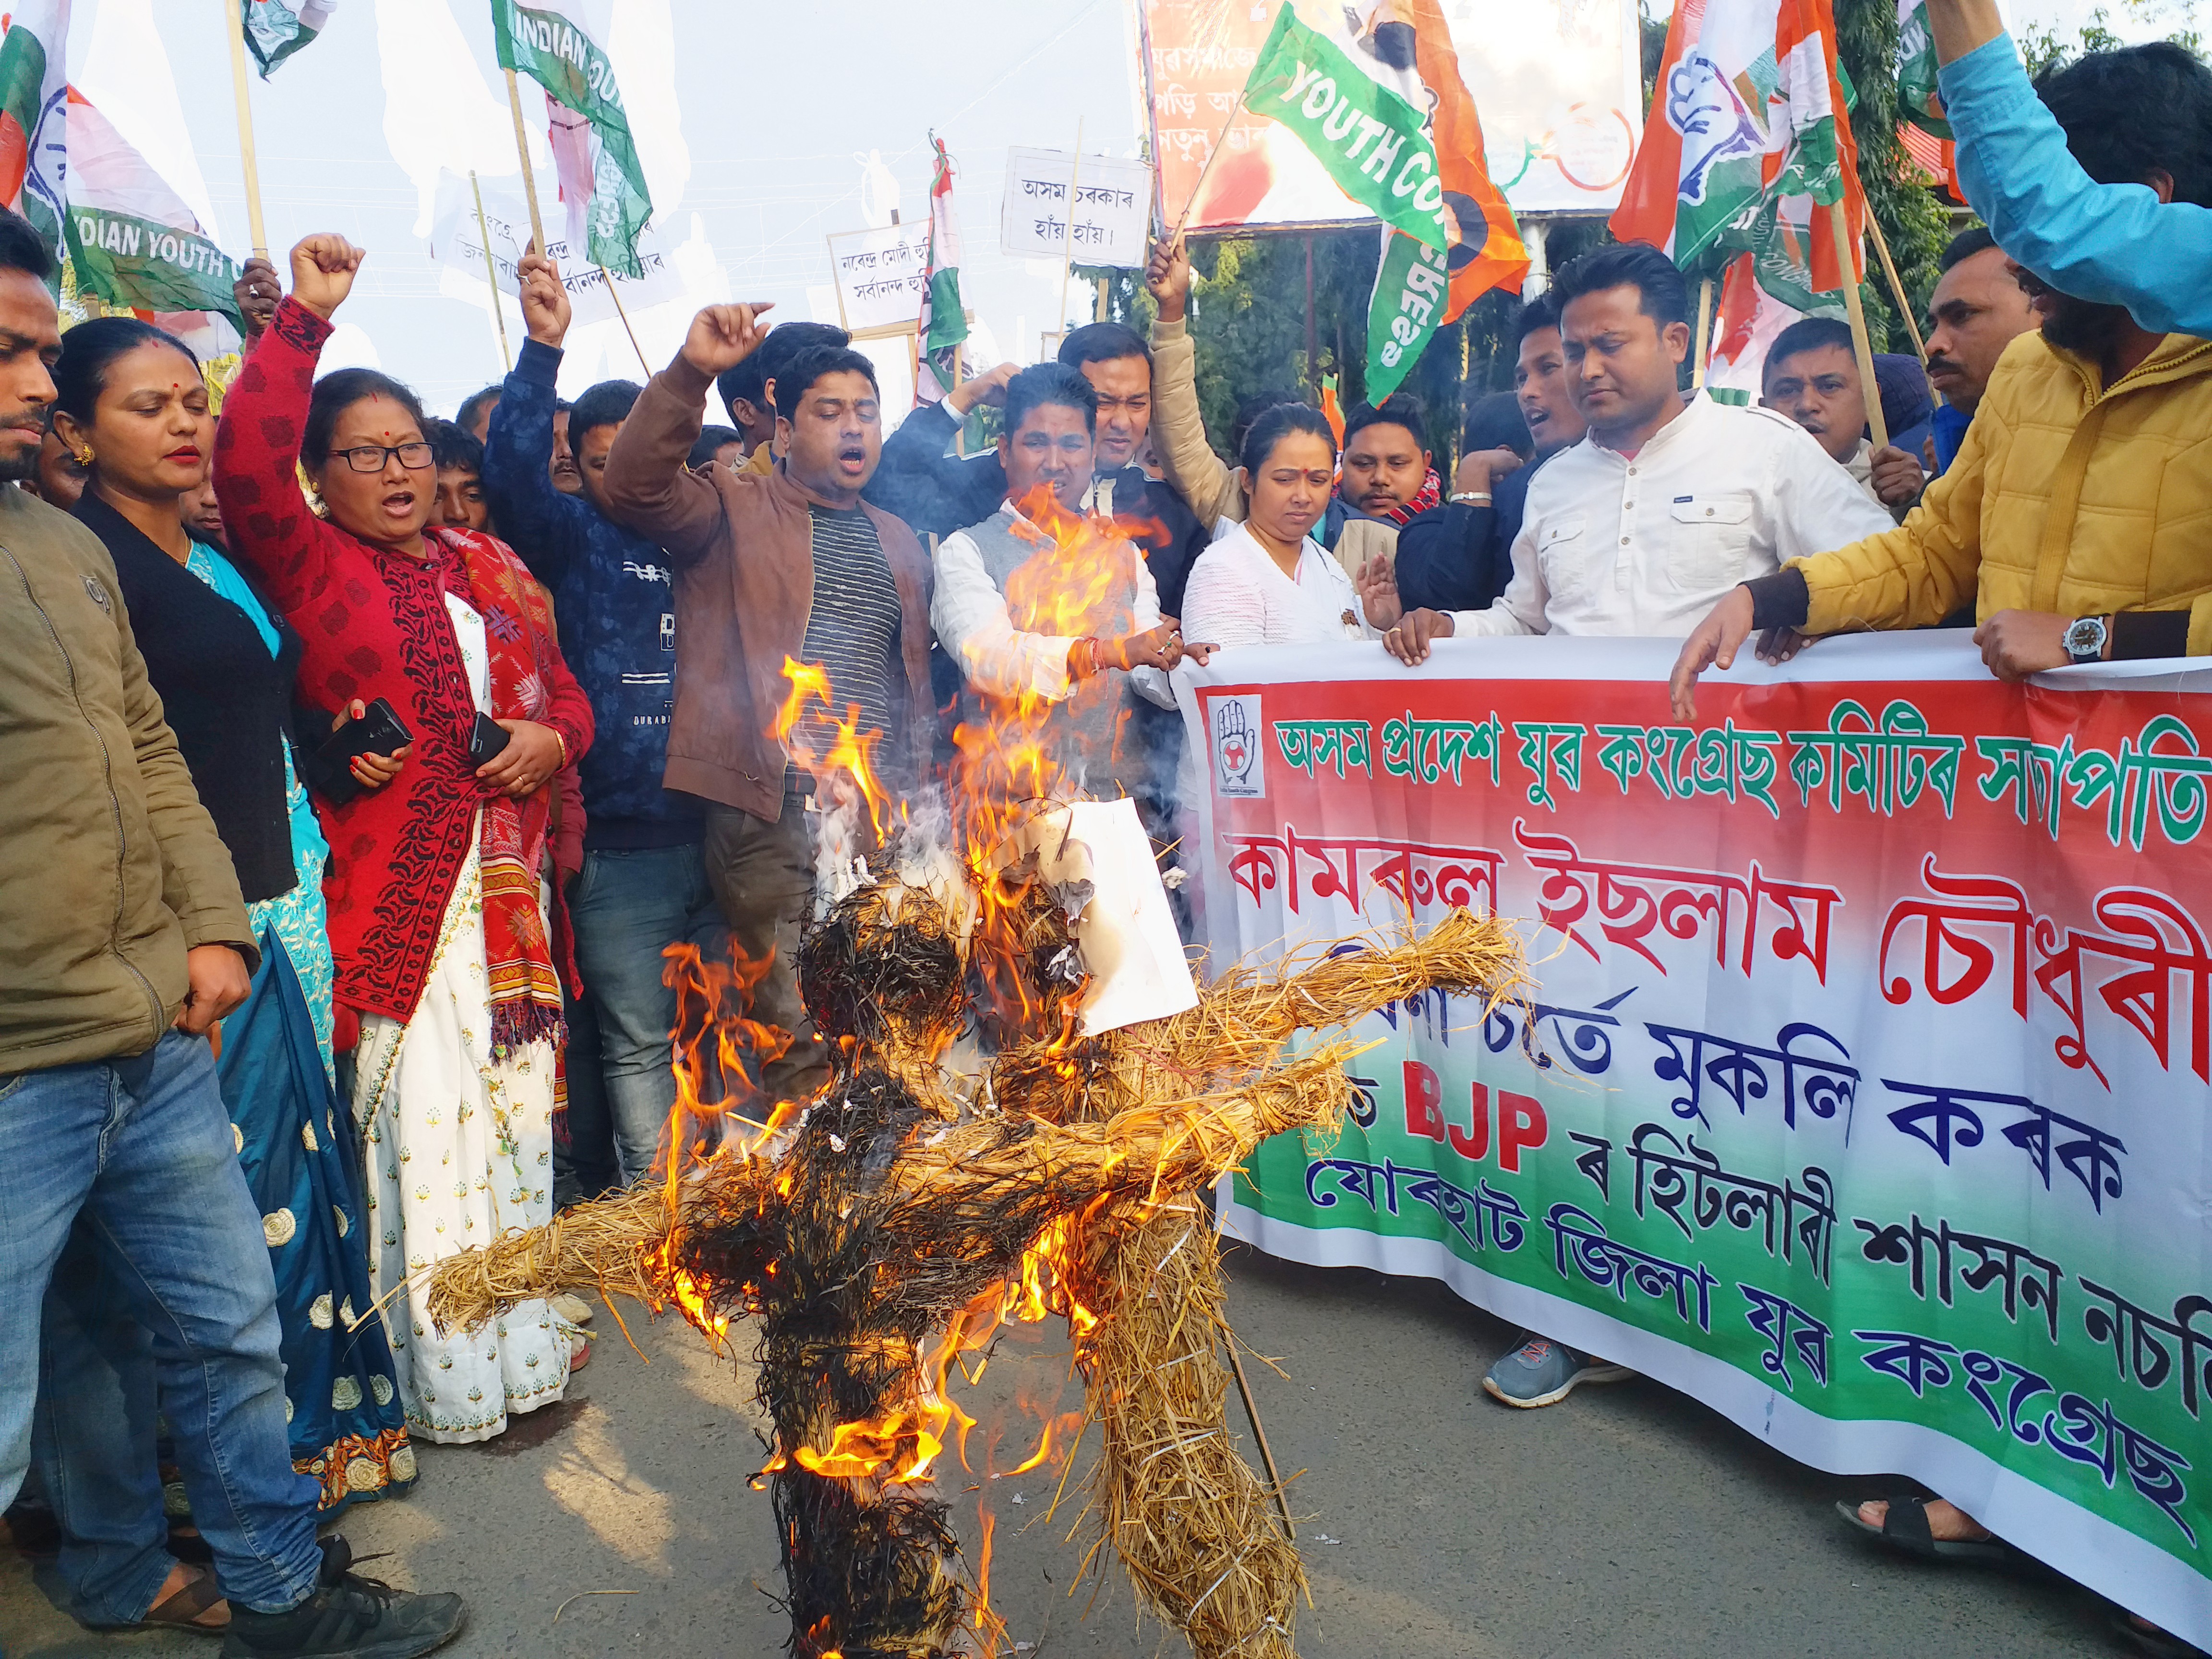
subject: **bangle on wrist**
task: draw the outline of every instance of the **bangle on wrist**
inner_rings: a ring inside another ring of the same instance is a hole
[[[549,727],[556,739],[559,755],[559,765],[556,769],[565,769],[568,764],[568,753],[565,738],[557,728]]]

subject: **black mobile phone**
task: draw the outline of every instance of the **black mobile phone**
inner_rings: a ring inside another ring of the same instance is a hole
[[[345,770],[353,758],[364,755],[388,755],[411,741],[411,734],[386,698],[380,697],[368,703],[362,715],[341,726],[317,749],[318,759],[331,771]]]
[[[473,725],[469,750],[469,761],[472,767],[481,767],[501,754],[512,740],[512,733],[484,714],[477,713]]]

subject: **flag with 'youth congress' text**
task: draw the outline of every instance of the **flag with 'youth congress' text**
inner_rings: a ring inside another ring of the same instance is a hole
[[[205,235],[188,205],[94,105],[72,88],[68,98],[68,198],[64,240],[81,289],[110,306],[148,313],[213,313],[243,330],[233,289],[238,267]]]
[[[652,216],[653,205],[612,66],[604,46],[611,16],[608,0],[540,0],[526,6],[518,0],[492,0],[497,56],[501,67],[530,76],[544,88],[550,102],[585,118],[590,131],[586,167],[580,136],[555,131],[556,156],[568,145],[561,169],[564,197],[586,201],[580,240],[592,263],[635,278],[643,274],[635,242]]]
[[[1246,84],[1245,107],[1279,123],[1296,135],[1346,195],[1382,221],[1383,246],[1368,325],[1367,397],[1379,400],[1401,382],[1437,329],[1489,288],[1521,281],[1528,262],[1511,213],[1486,176],[1479,118],[1462,77],[1438,0],[1364,0],[1328,11],[1324,27],[1308,26],[1290,3],[1283,5]]]
[[[1450,232],[1450,246],[1442,262],[1448,285],[1443,306],[1437,308],[1424,274],[1433,275],[1437,262],[1432,250],[1395,228],[1387,227],[1369,318],[1365,395],[1376,403],[1394,391],[1419,359],[1438,325],[1455,322],[1474,301],[1494,288],[1522,286],[1530,263],[1510,209],[1487,174],[1480,125],[1472,94],[1466,87],[1439,0],[1395,0],[1410,30],[1414,66],[1431,104],[1431,127]],[[1370,32],[1381,39],[1383,27]]]
[[[1674,9],[1641,149],[1610,224],[1616,237],[1657,245],[1687,270],[1715,256],[1753,252],[1761,281],[1795,289],[1799,238],[1810,293],[1834,290],[1861,276],[1856,246],[1863,237],[1865,205],[1836,53],[1830,0],[1686,0]],[[1844,204],[1851,247],[1838,249],[1827,208],[1840,198]],[[1805,308],[1795,293],[1769,289],[1780,299]]]
[[[931,136],[935,155],[930,197],[931,226],[924,294],[917,321],[918,362],[915,399],[917,408],[939,400],[957,385],[958,349],[969,333],[959,284],[960,245],[953,207],[951,165],[942,140]]]
[[[246,44],[265,80],[283,61],[313,40],[326,27],[338,0],[234,0],[240,9]]]
[[[60,248],[67,185],[65,51],[70,23],[70,0],[29,0],[7,14],[4,36],[0,36],[0,203],[30,222],[51,247]]]

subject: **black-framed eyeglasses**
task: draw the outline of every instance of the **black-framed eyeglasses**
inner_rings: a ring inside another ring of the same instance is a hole
[[[403,466],[410,470],[425,470],[433,465],[432,446],[427,441],[419,441],[398,446],[364,446],[333,452],[333,459],[343,459],[349,468],[358,473],[373,474],[384,471],[391,458],[396,457]]]

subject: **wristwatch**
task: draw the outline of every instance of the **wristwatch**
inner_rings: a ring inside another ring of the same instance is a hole
[[[2109,636],[2108,624],[2102,616],[2088,616],[2075,619],[2068,625],[2063,638],[2070,662],[2075,665],[2100,661]]]

